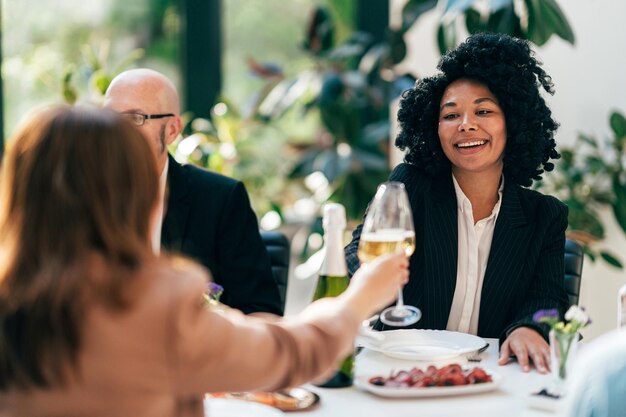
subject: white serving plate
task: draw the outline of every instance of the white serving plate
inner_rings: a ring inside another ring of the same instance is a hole
[[[392,387],[378,386],[370,383],[369,380],[378,375],[366,375],[358,376],[355,380],[355,384],[358,388],[382,397],[397,398],[409,398],[438,397],[477,394],[495,390],[500,384],[501,378],[496,372],[486,371],[492,378],[492,382],[476,384],[455,386],[431,387],[422,387],[418,388],[406,387]]]
[[[475,352],[488,343],[483,339],[477,336],[464,333],[439,330],[407,329],[375,332],[375,338],[363,333],[357,338],[357,344],[369,349],[380,352],[388,356],[399,359],[423,361],[433,361],[453,358],[458,356]]]

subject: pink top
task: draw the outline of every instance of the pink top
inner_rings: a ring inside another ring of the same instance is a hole
[[[14,390],[0,394],[0,416],[88,416],[92,417],[105,416],[203,416],[202,396],[205,392],[255,389],[268,390],[301,384],[329,370],[335,363],[335,358],[350,351],[360,322],[346,303],[325,299],[310,306],[296,319],[287,319],[278,325],[245,316],[229,308],[221,312],[202,307],[202,294],[208,276],[205,271],[185,261],[176,260],[167,266],[159,265],[145,269],[137,279],[142,290],[136,292],[135,302],[129,310],[122,312],[111,312],[95,302],[86,317],[80,359],[80,376],[71,380],[68,387],[25,392]]]

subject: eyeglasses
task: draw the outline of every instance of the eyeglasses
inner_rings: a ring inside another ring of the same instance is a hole
[[[132,112],[127,112],[125,113],[121,113],[121,115],[127,118],[135,124],[135,125],[140,126],[144,125],[147,119],[159,119],[169,117],[174,117],[175,115],[171,113],[164,114],[160,114],[148,115],[140,113]]]

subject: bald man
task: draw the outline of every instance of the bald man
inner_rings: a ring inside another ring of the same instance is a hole
[[[282,307],[277,285],[272,275],[269,257],[259,234],[256,217],[251,208],[246,190],[242,182],[190,165],[180,165],[167,153],[167,146],[175,140],[182,130],[179,96],[173,83],[161,73],[147,69],[134,69],[122,73],[113,79],[105,95],[104,106],[122,114],[135,123],[149,141],[156,155],[161,177],[161,200],[165,209],[160,213],[163,220],[161,227],[153,231],[153,245],[156,252],[162,247],[173,252],[179,252],[196,260],[204,265],[211,271],[214,281],[225,288],[221,301],[246,313],[270,313],[282,315]]]

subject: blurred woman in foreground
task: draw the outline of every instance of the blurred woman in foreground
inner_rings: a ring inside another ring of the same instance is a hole
[[[401,254],[390,255],[361,269],[345,293],[334,299],[320,299],[296,318],[274,325],[245,317],[236,311],[215,312],[202,305],[202,294],[208,278],[206,271],[192,262],[178,258],[154,257],[150,245],[151,224],[155,219],[158,182],[156,164],[149,145],[136,129],[117,115],[106,111],[58,107],[36,113],[16,134],[4,161],[0,187],[0,415],[33,416],[57,415],[122,416],[203,416],[202,393],[211,391],[273,389],[300,384],[329,370],[337,359],[353,348],[353,340],[361,321],[393,300],[398,287],[407,281],[407,260]]]

